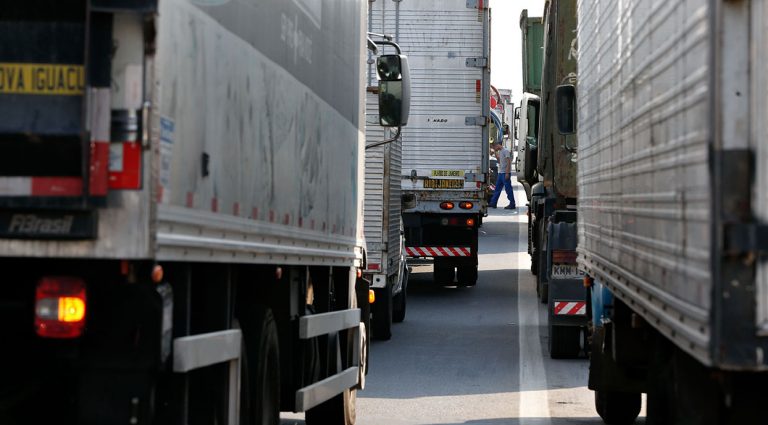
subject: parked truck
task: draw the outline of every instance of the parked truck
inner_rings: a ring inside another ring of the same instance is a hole
[[[574,130],[574,103],[578,114],[579,265],[588,275],[585,283],[591,286],[591,350],[589,388],[595,391],[596,410],[608,424],[632,423],[640,408],[642,393],[647,393],[647,423],[680,424],[755,424],[765,422],[765,388],[768,381],[768,270],[766,263],[768,171],[768,78],[768,6],[765,2],[696,0],[684,2],[579,2],[579,71],[578,98],[573,101],[573,87],[563,89],[561,117],[565,133]]]
[[[525,93],[521,104],[518,135],[526,143],[521,143],[522,171],[519,175],[525,186],[530,186],[529,219],[529,248],[532,270],[536,277],[537,293],[541,302],[548,305],[549,355],[554,358],[578,356],[586,351],[587,295],[576,261],[577,234],[576,229],[578,191],[576,187],[577,152],[578,146],[576,135],[562,133],[557,126],[556,93],[560,85],[575,86],[577,79],[576,0],[551,0],[545,2],[543,22],[543,46],[541,62],[540,93],[536,94],[537,89],[536,78],[538,42],[536,18],[528,18],[525,10],[521,17],[521,28],[523,32],[524,81],[526,88],[534,93]]]
[[[520,23],[522,46],[522,63],[523,91],[519,105],[515,112],[516,119],[514,136],[517,141],[516,170],[518,180],[524,188],[528,201],[531,201],[531,186],[538,182],[535,158],[538,139],[537,135],[538,131],[542,72],[543,54],[543,21],[541,17],[528,17],[528,9],[521,11]],[[530,228],[530,212],[528,218]]]
[[[369,51],[367,82],[365,174],[364,233],[366,245],[366,265],[363,277],[368,281],[375,294],[375,300],[371,307],[371,330],[373,339],[389,340],[391,336],[391,327],[393,322],[402,322],[406,317],[408,270],[405,257],[401,202],[402,144],[394,131],[380,125],[377,78],[375,54]],[[369,28],[373,25],[369,20]],[[392,139],[389,143],[381,143]],[[388,46],[382,45],[382,50]]]
[[[413,92],[410,121],[402,134],[402,196],[407,258],[434,259],[434,281],[439,284],[473,286],[477,280],[478,225],[487,208],[486,189],[488,184],[489,152],[488,148],[490,73],[490,12],[486,1],[448,0],[438,2],[414,0],[378,0],[371,3],[372,32],[392,34],[410,58]]]
[[[366,362],[368,288],[359,273],[363,266],[362,222],[364,141],[365,3],[336,0],[318,2],[270,0],[258,3],[173,0],[84,0],[76,1],[32,0],[5,5],[0,22],[0,231],[0,264],[5,275],[0,296],[0,318],[4,327],[0,357],[0,422],[16,424],[65,423],[278,424],[280,411],[306,411],[307,424],[354,424],[355,389],[362,387]],[[401,116],[391,101],[387,116]]]

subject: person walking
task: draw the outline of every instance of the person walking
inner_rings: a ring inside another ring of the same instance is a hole
[[[497,208],[497,203],[503,187],[506,193],[510,204],[505,209],[515,210],[516,207],[513,190],[511,184],[511,155],[509,150],[503,147],[502,143],[498,142],[493,145],[498,161],[498,175],[495,187],[495,190],[491,199],[489,206],[493,208]]]

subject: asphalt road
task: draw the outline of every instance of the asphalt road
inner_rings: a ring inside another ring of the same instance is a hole
[[[358,393],[357,424],[364,425],[469,424],[478,425],[531,425],[602,424],[593,407],[593,393],[586,388],[588,368],[587,359],[551,360],[547,353],[546,307],[537,301],[527,252],[525,198],[522,187],[516,186],[517,212],[501,209],[492,210],[481,229],[479,282],[475,288],[444,288],[432,284],[431,266],[415,266],[409,284],[408,309],[405,322],[394,325],[392,340],[372,343],[366,390]],[[288,415],[282,422],[287,425],[302,424],[301,415]],[[506,204],[506,198],[498,206]]]

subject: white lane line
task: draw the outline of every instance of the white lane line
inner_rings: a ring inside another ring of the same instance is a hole
[[[530,278],[525,278],[530,268],[530,260],[527,253],[527,228],[523,224],[518,235],[517,272],[518,317],[519,369],[519,411],[520,425],[531,424],[540,425],[551,424],[549,410],[549,399],[539,332],[539,302],[535,295],[535,287]]]

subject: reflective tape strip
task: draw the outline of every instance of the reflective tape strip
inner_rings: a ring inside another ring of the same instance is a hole
[[[82,193],[82,180],[78,177],[6,177],[0,179],[0,196],[55,196],[59,197],[80,196]]]
[[[586,315],[586,302],[559,301],[555,301],[554,306],[554,315]]]
[[[467,247],[406,247],[406,254],[410,257],[467,257],[471,256],[471,248]]]

